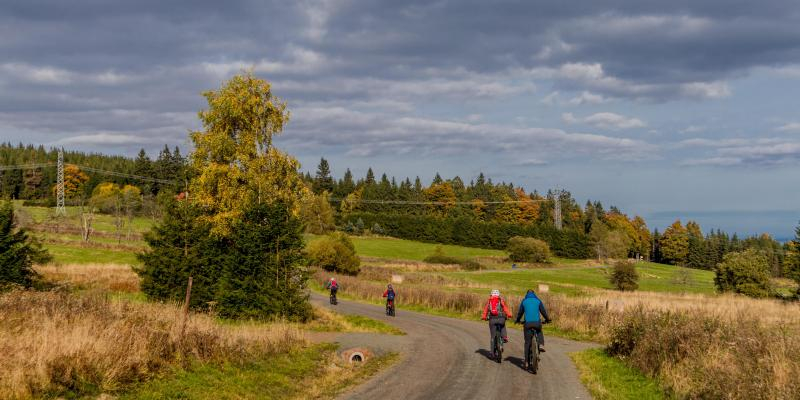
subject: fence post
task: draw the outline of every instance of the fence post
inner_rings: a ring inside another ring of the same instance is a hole
[[[192,282],[192,276],[189,276],[184,305],[183,308],[183,318],[180,336],[181,343],[183,340],[184,334],[185,332],[189,309],[189,305],[191,296]]]

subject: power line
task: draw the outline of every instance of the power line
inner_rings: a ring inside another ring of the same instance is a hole
[[[546,202],[551,200],[549,199],[535,199],[517,200],[495,201],[456,201],[452,202],[440,201],[413,201],[391,200],[365,200],[362,199],[354,201],[358,203],[371,204],[382,204],[405,205],[469,205],[474,206],[484,204],[518,204],[532,202]],[[339,202],[344,201],[344,199],[332,198],[327,199],[332,202]]]
[[[157,183],[170,184],[174,183],[173,181],[162,179],[148,177],[137,175],[105,170],[76,164],[68,164],[70,165],[74,165],[82,170],[106,175],[137,180]],[[6,165],[0,166],[0,171],[15,170],[21,170],[42,168],[55,167],[59,167],[60,163],[38,163],[15,165]],[[58,159],[63,163],[63,158]]]

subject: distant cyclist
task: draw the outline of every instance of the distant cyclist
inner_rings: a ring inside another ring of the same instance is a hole
[[[531,329],[535,331],[537,338],[536,338],[539,349],[539,352],[544,352],[544,336],[542,330],[542,321],[539,315],[544,316],[544,322],[549,322],[550,318],[542,301],[536,295],[533,290],[528,290],[519,307],[516,317],[515,322],[519,324],[524,315],[525,360],[529,359],[529,350],[532,338]]]
[[[338,290],[338,284],[334,277],[331,277],[329,281],[326,283],[325,288],[330,290],[330,294],[332,298],[335,298]]]
[[[512,315],[503,299],[501,298],[499,290],[496,289],[491,291],[490,297],[483,309],[482,316],[482,320],[488,320],[490,328],[490,349],[493,348],[493,341],[496,330],[499,329],[504,342],[508,342],[506,327],[505,325],[506,319]]]
[[[388,286],[384,293],[383,293],[382,297],[387,299],[386,308],[387,306],[387,314],[390,305],[394,308],[394,304],[393,302],[395,298],[396,295],[394,290],[392,286],[392,284],[388,284]]]

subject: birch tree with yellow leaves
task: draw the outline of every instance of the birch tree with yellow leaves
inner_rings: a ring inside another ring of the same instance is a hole
[[[196,150],[191,157],[191,164],[197,173],[190,185],[190,198],[204,209],[207,221],[213,225],[212,232],[222,236],[229,234],[233,223],[240,220],[245,210],[259,204],[269,204],[280,201],[289,206],[293,214],[297,215],[300,209],[300,200],[308,189],[304,185],[298,172],[300,165],[296,159],[274,147],[273,138],[281,133],[289,118],[286,103],[274,95],[268,82],[255,77],[251,72],[235,76],[223,84],[219,90],[204,92],[209,108],[198,113],[204,129],[190,134]]]

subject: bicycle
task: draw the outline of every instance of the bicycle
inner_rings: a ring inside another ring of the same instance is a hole
[[[335,305],[339,304],[338,303],[338,302],[335,291],[330,294],[330,304]]]
[[[492,340],[492,353],[497,363],[502,363],[503,343],[503,339],[501,335],[502,328],[500,324],[496,324],[494,336]]]
[[[530,328],[529,331],[531,331],[532,337],[529,344],[529,349],[528,349],[526,362],[528,367],[527,370],[533,374],[537,374],[538,370],[538,365],[540,360],[540,356],[538,340],[538,334],[534,328]],[[545,324],[549,323],[549,320],[542,323]]]
[[[393,299],[389,299],[388,301],[387,299],[386,311],[386,315],[394,317],[395,315],[395,306],[394,301]]]

